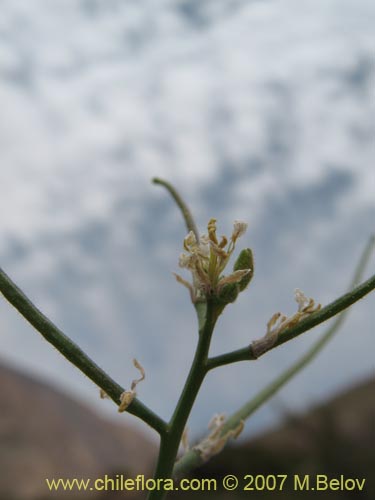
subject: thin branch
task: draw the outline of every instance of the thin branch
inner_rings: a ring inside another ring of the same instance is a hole
[[[89,378],[99,387],[118,405],[120,404],[120,396],[125,390],[118,384],[81,350],[81,348],[77,345],[57,327],[33,304],[4,271],[0,267],[0,291],[4,296],[39,333],[61,353],[66,358]],[[137,399],[134,399],[127,411],[132,414],[138,417],[153,428],[160,434],[166,431],[167,424],[158,416]]]
[[[192,214],[187,205],[182,198],[175,188],[168,182],[162,179],[158,178],[153,178],[152,181],[155,184],[161,185],[165,187],[169,192],[173,198],[180,209],[184,219],[188,232],[192,230],[197,240],[199,242],[199,234],[194,220]]]
[[[169,433],[161,439],[161,443],[158,461],[155,473],[155,478],[167,478],[171,477],[175,460],[186,423],[202,383],[206,374],[205,364],[210,346],[211,339],[217,317],[215,311],[215,307],[212,301],[207,301],[207,308],[206,317],[200,333],[193,362],[181,394],[173,414],[169,423]],[[165,491],[157,489],[151,492],[148,497],[149,500],[162,500],[165,496]]]
[[[334,316],[347,308],[375,289],[375,274],[373,276],[355,288],[305,319],[300,321],[297,325],[289,328],[282,332],[274,344],[266,351],[262,355],[271,350],[291,340]],[[210,358],[207,363],[208,370],[221,366],[241,361],[257,359],[250,343],[250,346],[217,356]]]
[[[175,462],[179,447],[186,424],[188,418],[206,374],[205,361],[207,358],[212,336],[217,318],[217,313],[215,305],[212,301],[208,300],[205,321],[202,325],[193,361],[183,389],[172,416],[169,423],[169,432],[161,437],[160,444],[159,455],[155,472],[154,479],[165,478],[171,478]],[[161,500],[165,497],[166,491],[158,488],[149,492],[148,500]]]
[[[300,371],[310,363],[337,332],[350,309],[346,309],[337,316],[335,321],[322,337],[296,362],[282,373],[278,378],[273,381],[254,397],[228,418],[221,431],[220,435],[224,436],[232,430],[237,428],[241,423],[250,417],[253,413],[276,393]],[[174,475],[178,475],[193,469],[203,464],[203,460],[199,452],[193,448],[184,455],[176,464],[174,468]],[[349,287],[351,289],[360,281],[374,247],[375,241],[373,236],[369,241],[356,268],[353,278]]]

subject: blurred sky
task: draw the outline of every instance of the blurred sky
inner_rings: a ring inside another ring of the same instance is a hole
[[[176,185],[190,205],[203,232],[210,217],[217,217],[219,234],[231,234],[233,219],[246,220],[250,227],[240,243],[253,248],[256,262],[253,284],[220,319],[211,350],[215,354],[244,346],[264,334],[267,320],[278,310],[291,314],[296,310],[293,295],[296,286],[324,305],[346,290],[357,259],[374,228],[375,204],[374,84],[375,4],[372,0],[200,1],[154,0],[131,1],[105,0],[2,0],[0,23],[0,264],[46,314],[125,387],[137,374],[130,360],[135,356],[145,368],[147,379],[139,387],[139,398],[168,419],[189,369],[197,336],[194,313],[187,291],[174,280],[172,272],[177,270],[185,229],[181,216],[166,192],[150,183],[151,176],[162,176]],[[355,305],[339,336],[312,365],[254,417],[247,430],[255,431],[277,421],[283,408],[295,412],[374,372],[374,295]],[[270,353],[259,361],[219,369],[209,375],[195,407],[190,425],[193,436],[203,431],[214,412],[229,413],[248,399],[306,350],[324,328],[319,328]],[[38,335],[3,299],[0,303],[0,358],[52,382],[113,415],[114,406],[98,399],[98,390]],[[374,272],[374,257],[366,274]]]

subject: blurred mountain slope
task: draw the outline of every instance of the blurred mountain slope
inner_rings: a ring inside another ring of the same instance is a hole
[[[100,418],[91,410],[79,402],[73,400],[47,384],[22,374],[0,363],[0,498],[28,500],[55,497],[47,491],[44,478],[94,478],[117,473],[132,476],[142,473],[149,473],[155,450],[154,445],[139,432],[126,425],[118,425]],[[90,498],[94,498],[92,492]]]
[[[240,480],[247,475],[288,474],[289,486],[282,491],[249,491],[223,492],[220,487],[220,494],[215,493],[215,498],[246,498],[251,492],[258,499],[267,499],[275,498],[282,500],[292,498],[335,500],[358,498],[369,500],[375,499],[375,378],[371,378],[302,415],[286,414],[284,424],[274,430],[239,445],[230,446],[221,454],[193,473],[194,477],[213,477],[220,478],[228,474],[235,474]],[[348,478],[366,478],[365,489],[361,491],[293,491],[290,486],[295,474],[302,477],[308,473],[313,479],[318,474],[323,474],[331,478],[339,478],[341,474]],[[214,493],[210,494],[197,494],[196,498],[212,498]],[[242,481],[243,486],[249,481]]]

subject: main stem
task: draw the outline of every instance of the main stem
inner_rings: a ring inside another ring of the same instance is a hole
[[[199,338],[193,362],[182,392],[174,412],[169,423],[167,432],[161,436],[159,455],[154,477],[156,479],[167,479],[172,477],[173,469],[181,440],[187,421],[196,398],[207,371],[207,361],[211,339],[217,316],[213,302],[209,299],[207,302],[206,315],[205,320],[202,325],[199,332]],[[160,500],[165,498],[167,492],[162,490],[158,491],[151,491],[147,500]]]

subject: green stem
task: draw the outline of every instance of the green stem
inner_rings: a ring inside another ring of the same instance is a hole
[[[236,412],[229,417],[222,429],[221,436],[225,436],[230,431],[237,428],[239,424],[247,419],[310,362],[312,361],[339,329],[350,309],[345,309],[337,317],[335,321],[322,337],[296,362],[288,368],[276,379],[269,384],[253,398],[244,405]],[[198,451],[192,449],[185,454],[175,465],[173,475],[179,475],[202,465],[203,461]],[[368,243],[357,266],[349,288],[350,291],[361,279],[375,244],[375,239],[371,238]]]
[[[161,185],[165,187],[169,192],[172,196],[176,203],[180,209],[184,219],[188,232],[192,230],[198,242],[199,240],[199,234],[194,220],[192,214],[187,205],[177,191],[171,184],[166,181],[159,178],[153,178],[152,181],[155,184]]]
[[[300,322],[296,325],[282,332],[274,345],[269,348],[267,352],[291,340],[334,316],[347,308],[375,289],[375,274],[373,276],[355,288]],[[236,362],[257,359],[254,353],[251,345],[246,347],[217,356],[213,357],[208,360],[207,366],[208,370]]]
[[[107,374],[68,337],[57,327],[33,304],[4,271],[0,267],[0,290],[3,295],[39,333],[61,353],[66,358],[81,371],[99,387],[118,405],[120,404],[120,396],[125,390],[118,384]],[[167,425],[161,418],[137,399],[134,399],[127,411],[136,416],[152,427],[160,434],[165,433]]]
[[[165,479],[172,477],[173,468],[176,458],[183,433],[189,416],[198,393],[207,371],[206,364],[212,335],[217,317],[216,307],[212,301],[208,300],[204,324],[201,329],[193,362],[184,387],[169,424],[169,431],[161,438],[159,456],[157,465],[154,477]],[[167,492],[162,491],[154,491],[149,494],[148,500],[160,500],[164,498]]]

